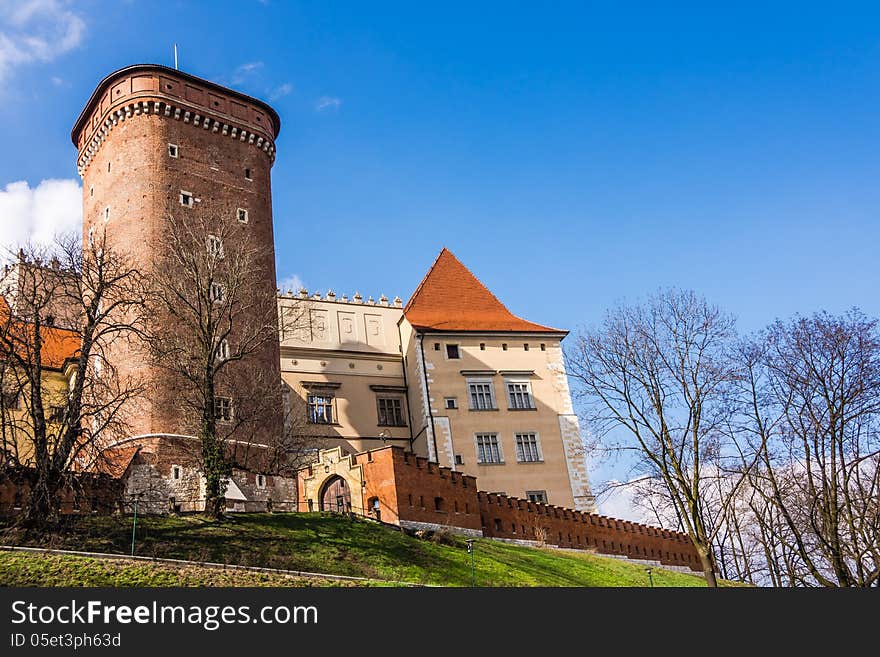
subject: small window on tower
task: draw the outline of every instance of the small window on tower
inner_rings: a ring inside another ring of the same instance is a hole
[[[207,239],[207,250],[209,255],[219,259],[224,258],[224,251],[222,239],[215,235],[209,235]]]
[[[245,179],[248,180],[252,180],[251,168],[245,168]]]
[[[246,209],[238,208],[237,211],[237,218],[239,222],[247,224],[249,220],[248,212]]]
[[[104,220],[105,222],[109,221],[110,215],[110,209],[111,208],[107,207],[104,212]]]
[[[226,297],[226,286],[220,283],[213,282],[210,287],[210,298],[212,302],[217,303],[221,303],[225,301]]]
[[[111,164],[108,160],[107,167],[107,172],[109,173],[111,170]]]
[[[502,349],[503,351],[507,351],[508,346],[507,343],[502,343]]]
[[[446,354],[448,359],[460,359],[459,345],[455,344],[446,344]]]
[[[194,198],[191,192],[181,191],[180,194],[180,204],[185,207],[193,207],[194,202]]]
[[[94,186],[90,186],[90,197],[94,197]]]
[[[178,158],[179,151],[179,147],[175,144],[168,144],[168,153],[171,158]]]

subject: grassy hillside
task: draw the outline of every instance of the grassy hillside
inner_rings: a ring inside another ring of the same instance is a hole
[[[463,538],[447,535],[442,541],[421,540],[373,523],[319,513],[305,514],[251,514],[235,516],[219,524],[199,517],[139,517],[135,547],[138,555],[255,566],[451,586],[468,586],[471,582],[471,564]],[[476,541],[475,561],[476,581],[478,586],[648,586],[650,580],[643,566],[614,559],[549,549],[534,549],[483,539]],[[25,541],[8,532],[0,541],[76,550],[128,554],[131,540],[131,518],[115,517],[73,517],[67,526],[37,541]],[[654,568],[653,586],[705,586],[701,577]]]
[[[107,560],[76,556],[11,552],[0,552],[0,586],[53,586],[162,587],[182,586],[189,587],[265,587],[364,586],[368,583],[329,580],[288,576],[279,574],[219,569],[158,563],[147,563],[135,560]]]

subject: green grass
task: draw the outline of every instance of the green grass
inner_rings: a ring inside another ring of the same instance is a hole
[[[0,552],[0,586],[29,587],[36,586],[113,587],[171,587],[175,586],[194,587],[295,587],[364,585],[359,583],[289,576],[278,574],[143,562],[135,560],[107,560],[79,556],[14,552]]]
[[[468,586],[471,582],[471,562],[462,537],[448,536],[439,542],[418,539],[374,523],[318,513],[238,515],[219,523],[195,516],[138,518],[136,545],[137,555],[255,566],[449,586]],[[480,538],[475,544],[476,581],[479,586],[649,586],[645,566],[590,554],[524,547]],[[127,554],[131,546],[131,517],[95,517],[71,518],[66,526],[35,540],[25,540],[12,533],[0,538],[1,543],[19,543],[64,549]],[[700,576],[653,568],[653,586],[705,586]]]

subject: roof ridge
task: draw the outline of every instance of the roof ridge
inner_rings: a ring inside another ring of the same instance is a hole
[[[448,248],[444,246],[436,257],[431,266],[420,282],[408,301],[404,309],[404,315],[415,301],[422,290],[424,285],[435,268],[444,252],[447,252],[451,253]]]
[[[560,330],[534,323],[515,315],[482,280],[447,248],[443,247],[405,307],[404,314],[413,326],[438,330],[448,330],[524,332],[543,332],[566,333]]]

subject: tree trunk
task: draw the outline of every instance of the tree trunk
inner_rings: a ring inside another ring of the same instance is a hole
[[[717,579],[715,573],[713,560],[709,550],[703,546],[697,546],[697,550],[705,578],[707,583],[707,587],[713,588],[718,587]]]

